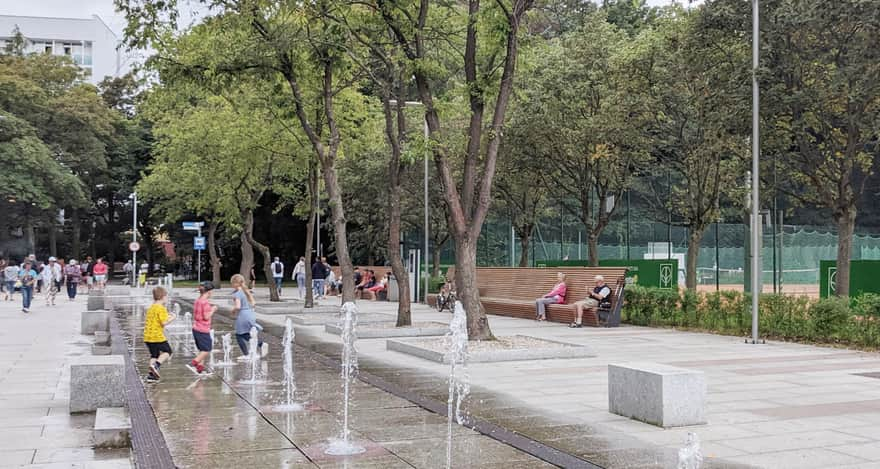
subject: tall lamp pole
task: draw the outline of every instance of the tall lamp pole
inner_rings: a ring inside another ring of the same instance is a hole
[[[133,215],[132,238],[132,242],[137,242],[137,225],[136,227],[137,219],[137,196],[136,192],[132,192],[133,206]],[[137,279],[137,275],[136,250],[132,250],[132,281],[131,286],[136,286]]]
[[[752,180],[751,223],[752,227],[751,234],[751,248],[752,252],[751,261],[752,319],[752,343],[758,343],[758,312],[759,306],[761,265],[760,258],[760,231],[762,227],[760,222],[759,173],[760,150],[759,117],[759,105],[760,93],[757,74],[759,65],[759,0],[753,0],[752,4],[753,14],[753,26],[752,49],[753,55],[752,74]]]

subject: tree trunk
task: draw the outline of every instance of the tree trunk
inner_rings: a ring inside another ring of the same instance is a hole
[[[494,340],[485,312],[480,301],[479,291],[476,278],[476,243],[470,241],[467,237],[455,238],[456,250],[456,268],[455,273],[457,294],[467,314],[469,340]]]
[[[521,251],[519,263],[519,268],[525,268],[529,267],[529,247],[531,236],[531,229],[526,235],[520,235],[520,243]]]
[[[257,241],[253,236],[253,210],[248,210],[246,216],[245,227],[247,228],[244,232],[247,240],[260,254],[263,258],[263,268],[270,296],[270,302],[276,302],[280,301],[277,289],[273,281],[273,275],[271,265],[271,253],[269,247]]]
[[[81,254],[81,223],[78,210],[72,210],[71,217],[71,234],[72,240],[71,253],[70,255],[72,259],[79,259]]]
[[[49,245],[50,255],[54,257],[58,257],[57,250],[57,228],[54,221],[50,220],[47,224]]]
[[[342,303],[353,302],[355,298],[354,272],[348,249],[346,221],[343,206],[341,191],[338,181],[334,160],[331,156],[328,161],[322,163],[322,169],[324,180],[328,194],[330,207],[333,220],[337,259],[340,267],[343,285],[342,292]]]
[[[25,228],[25,239],[27,247],[27,254],[36,254],[36,240],[35,227],[31,218],[29,215],[26,215]],[[32,266],[35,268],[37,266]]]
[[[314,298],[312,286],[312,275],[311,271],[312,255],[312,247],[314,242],[319,200],[318,188],[319,178],[314,158],[309,158],[308,169],[309,167],[309,175],[308,186],[310,206],[307,226],[306,243],[304,251],[305,269],[305,291],[304,308],[314,308]]]
[[[389,199],[389,222],[388,255],[391,265],[393,273],[397,282],[399,292],[397,321],[396,326],[398,327],[411,325],[411,304],[408,273],[405,268],[401,258],[399,246],[400,242],[400,226],[401,222],[400,193],[400,187],[399,184],[392,187]]]
[[[441,275],[440,270],[440,266],[442,250],[442,245],[435,244],[434,249],[431,254],[432,256],[432,277],[438,277]]]
[[[700,244],[705,232],[706,227],[692,228],[688,237],[688,245],[686,263],[686,287],[690,290],[695,291],[697,287],[697,268],[700,249]]]
[[[591,231],[589,226],[587,226],[588,252],[588,262],[589,266],[594,267],[599,266],[599,256],[598,243],[599,233],[597,233],[593,230]]]
[[[248,286],[250,282],[250,273],[254,266],[254,254],[252,245],[249,242],[246,233],[247,229],[253,229],[246,226],[242,228],[242,232],[240,236],[242,257],[240,267],[240,273],[245,279]]]
[[[854,230],[854,225],[857,213],[855,207],[847,207],[834,217],[838,225],[838,232],[837,269],[835,294],[840,297],[849,297],[851,256]]]
[[[220,223],[212,221],[208,226],[208,235],[207,239],[208,251],[212,269],[212,282],[215,288],[221,288],[221,262],[216,245],[216,232]]]

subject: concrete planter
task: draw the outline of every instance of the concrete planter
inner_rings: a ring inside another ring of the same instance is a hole
[[[528,347],[491,350],[469,350],[468,359],[470,363],[549,359],[583,358],[596,356],[589,348],[581,345],[554,341],[527,336],[511,336],[515,338],[524,338],[531,339],[534,345]],[[387,349],[415,356],[439,363],[449,363],[444,357],[444,351],[435,346],[436,339],[430,339],[432,345],[428,346],[418,339],[408,340],[399,340],[391,339],[386,342]]]
[[[446,324],[438,322],[422,323],[422,327],[417,326],[407,327],[389,327],[387,328],[381,327],[370,328],[368,322],[366,326],[358,326],[357,335],[359,339],[402,337],[437,336],[441,336],[449,332],[449,328]],[[337,324],[328,324],[325,324],[325,331],[332,334],[341,335],[341,327]]]
[[[293,323],[299,325],[314,325],[337,324],[339,321],[339,308],[335,308],[332,312],[322,313],[318,312],[312,313],[293,314],[289,315]],[[396,321],[396,316],[387,314],[375,313],[364,313],[358,315],[359,329],[361,324],[375,323],[380,322],[392,322]]]

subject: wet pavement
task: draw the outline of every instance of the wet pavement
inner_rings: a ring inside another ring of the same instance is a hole
[[[79,333],[81,312],[86,308],[86,297],[81,295],[74,303],[59,295],[54,306],[45,306],[44,298],[39,294],[34,300],[30,314],[21,313],[20,295],[15,295],[15,301],[0,301],[0,467],[24,467],[34,469],[120,469],[132,467],[129,450],[96,450],[91,446],[95,414],[68,415],[70,363],[74,357],[91,354],[91,341]]]
[[[240,383],[250,377],[250,364],[239,362],[228,368],[216,368],[213,377],[198,378],[184,366],[193,356],[190,333],[172,328],[175,333],[168,338],[175,350],[174,356],[162,369],[162,382],[145,384],[146,393],[175,464],[183,468],[265,467],[302,468],[380,467],[385,468],[440,468],[446,465],[446,419],[406,400],[359,381],[353,382],[350,421],[353,441],[366,448],[367,452],[355,456],[337,457],[323,454],[329,441],[341,435],[342,403],[341,380],[338,371],[315,359],[304,349],[297,347],[295,354],[296,387],[295,400],[306,404],[306,410],[298,412],[276,412],[271,406],[283,403],[284,397],[280,340],[276,330],[266,336],[270,347],[269,356],[261,362],[264,383],[255,385]],[[531,468],[554,467],[530,455],[459,425],[454,425],[454,467],[481,468]],[[119,307],[117,316],[131,346],[141,375],[145,375],[148,354],[141,340],[143,316],[141,308]],[[214,349],[219,349],[222,335],[229,331],[230,323],[218,319],[214,325],[217,337]],[[215,360],[222,360],[222,351],[215,352]],[[233,339],[234,357],[240,354]]]

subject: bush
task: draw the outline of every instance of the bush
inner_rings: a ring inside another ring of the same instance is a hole
[[[880,347],[880,295],[867,294],[853,300],[852,306],[847,299],[834,298],[815,300],[802,296],[793,296],[781,294],[761,294],[759,314],[760,328],[762,336],[790,340],[806,340],[818,342],[834,342],[869,347]],[[622,311],[623,321],[634,325],[668,327],[683,327],[707,330],[724,334],[745,336],[751,333],[751,295],[735,291],[700,293],[691,291],[663,290],[632,285],[625,290],[625,304]]]

